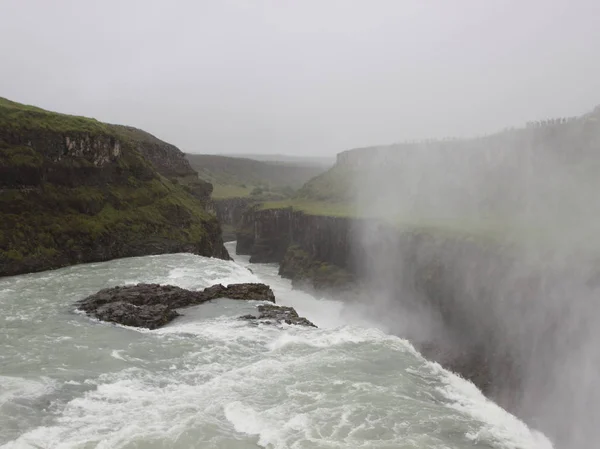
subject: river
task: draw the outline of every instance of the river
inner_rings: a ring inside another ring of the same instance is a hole
[[[322,299],[291,289],[290,282],[277,276],[277,266],[268,264],[249,265],[245,256],[230,262],[187,254],[176,254],[116,260],[0,279],[0,448],[79,448],[84,449],[235,448],[352,448],[422,448],[433,449],[460,448],[551,449],[547,439],[487,399],[472,384],[424,359],[407,341],[391,335],[379,324],[365,320],[358,307],[342,302]],[[292,306],[320,329],[289,326],[254,325],[236,318],[253,311],[259,303],[223,299],[181,311],[185,315],[160,330],[148,331],[97,322],[73,311],[73,302],[106,287],[143,282],[171,284],[190,289],[200,289],[215,283],[263,282],[272,286],[279,304]]]

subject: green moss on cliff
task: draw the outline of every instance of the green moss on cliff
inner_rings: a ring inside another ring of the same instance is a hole
[[[291,279],[294,286],[299,286],[304,287],[308,286],[318,290],[336,289],[337,290],[351,288],[354,278],[348,271],[335,265],[314,259],[298,245],[291,245],[288,248],[280,265],[279,274],[284,277]]]
[[[345,165],[335,165],[327,171],[315,177],[307,182],[298,192],[296,196],[297,200],[308,202],[343,203],[353,201],[356,197],[356,184],[355,179],[361,176],[361,171],[357,168]]]
[[[290,199],[292,200],[276,201],[271,201],[260,204],[259,210],[283,209],[290,208],[296,211],[301,211],[310,215],[318,215],[336,217],[352,217],[356,216],[356,211],[354,206],[350,204],[313,201],[298,199]]]
[[[10,146],[1,140],[0,141],[0,166],[11,167],[15,166],[20,167],[26,166],[27,167],[38,168],[42,166],[43,160],[43,156],[30,147],[18,146]]]
[[[133,128],[105,124],[92,119],[49,112],[0,98],[0,192],[0,275],[37,271],[76,263],[139,255],[184,251],[210,256],[227,257],[220,238],[218,222],[186,188],[160,175],[151,163],[142,156],[144,145],[160,143],[163,156],[168,159],[173,147],[140,130]],[[72,152],[68,142],[77,142]]]
[[[75,132],[85,132],[93,135],[100,134],[111,135],[110,126],[91,118],[50,112],[33,106],[20,104],[0,97],[0,129],[6,131],[10,130],[19,132],[35,130],[37,131],[42,130],[62,133]]]
[[[164,180],[147,182],[135,188],[119,187],[109,187],[103,190],[85,187],[73,189],[49,185],[40,190],[22,191],[7,189],[0,191],[0,246],[0,267],[9,273],[14,271],[1,265],[18,262],[31,270],[55,267],[77,262],[148,253],[187,251],[201,253],[206,255],[219,254],[219,248],[213,248],[218,227],[215,219],[201,208],[199,204],[182,190]]]

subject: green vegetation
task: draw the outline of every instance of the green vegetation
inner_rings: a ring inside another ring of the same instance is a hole
[[[75,263],[120,257],[178,251],[190,251],[206,255],[220,256],[222,252],[217,221],[190,192],[211,186],[196,179],[181,183],[162,177],[141,152],[147,144],[159,144],[168,149],[172,147],[143,131],[128,127],[104,124],[93,119],[55,113],[0,98],[0,160],[0,275],[15,274],[57,267]],[[70,140],[84,151],[69,151],[65,143]]]
[[[11,167],[15,166],[22,167],[24,166],[37,168],[42,166],[43,161],[43,156],[30,147],[24,146],[9,146],[1,141],[0,142],[0,166]]]
[[[233,185],[213,184],[214,189],[212,195],[213,199],[221,199],[241,197],[246,197],[250,195],[252,188],[244,185]]]
[[[129,255],[139,252],[160,252],[169,248],[199,247],[208,244],[209,233],[206,226],[217,229],[214,218],[204,211],[195,199],[165,179],[161,178],[141,183],[137,187],[121,186],[111,186],[101,189],[90,187],[71,188],[46,184],[41,190],[23,191],[16,189],[5,189],[0,192],[0,247],[0,262],[4,259],[23,262],[34,267],[39,264],[42,268],[64,265],[75,261],[90,260],[89,252],[101,255],[99,259]]]
[[[292,245],[288,247],[280,266],[279,274],[292,280],[294,286],[306,286],[307,284],[318,290],[336,289],[351,288],[353,277],[350,273],[343,269],[332,264],[316,260],[312,257],[298,245]]]
[[[166,143],[147,132],[133,127],[103,123],[95,119],[86,117],[58,113],[46,110],[33,106],[17,103],[4,98],[0,97],[0,130],[23,133],[29,133],[30,141],[52,134],[69,135],[84,135],[89,138],[100,136],[111,137],[117,140],[123,145],[134,147],[146,144],[153,144],[166,145]],[[0,134],[0,149],[4,149],[11,147]]]
[[[415,232],[449,237],[487,239],[493,240],[509,238],[514,241],[545,242],[552,241],[553,236],[544,233],[542,229],[532,227],[528,228],[520,227],[501,219],[471,219],[467,217],[460,219],[447,219],[431,217],[403,216],[381,216],[361,214],[355,204],[349,202],[345,203],[337,203],[313,201],[298,199],[264,202],[256,206],[256,210],[290,209],[310,215],[335,217],[359,218],[380,220],[388,225],[405,232]]]
[[[312,162],[295,161],[291,162],[259,161],[245,158],[211,155],[187,154],[186,156],[192,166],[199,174],[200,178],[210,182],[214,185],[213,198],[218,199],[253,196],[259,199],[277,199],[288,198],[307,181],[323,171],[323,167]]]
[[[258,210],[283,209],[290,208],[295,211],[301,211],[310,215],[319,215],[337,217],[352,217],[357,216],[355,208],[353,205],[345,203],[334,203],[314,201],[299,199],[289,199],[291,200],[273,201],[264,202],[259,205]]]
[[[350,202],[356,198],[356,194],[355,187],[357,183],[354,182],[356,178],[361,176],[360,169],[344,165],[335,165],[327,171],[315,177],[307,182],[297,193],[296,198],[306,201],[310,201],[334,203],[339,202]]]
[[[112,134],[110,126],[91,118],[55,113],[51,112],[32,106],[20,104],[0,97],[0,129],[5,130],[32,131],[49,131],[62,133],[71,132],[81,132],[93,135],[101,134],[108,135]]]

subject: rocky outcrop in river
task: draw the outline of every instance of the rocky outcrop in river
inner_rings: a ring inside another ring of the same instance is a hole
[[[257,323],[269,324],[278,323],[285,323],[291,325],[301,325],[311,327],[318,327],[304,317],[300,317],[294,308],[275,305],[260,305],[258,308],[259,315],[257,316],[251,314],[240,317],[240,319],[247,320]]]
[[[266,301],[275,303],[275,297],[270,287],[264,284],[256,283],[244,283],[225,286],[216,284],[201,291],[193,291],[170,285],[148,284],[140,284],[129,286],[120,286],[104,289],[78,302],[76,308],[99,320],[130,326],[155,329],[165,325],[180,315],[176,309],[198,305],[208,301],[223,298],[238,300],[247,300]],[[317,327],[305,318],[299,317],[294,308],[262,305],[258,307],[259,317],[248,315],[243,318],[269,322],[293,324]]]

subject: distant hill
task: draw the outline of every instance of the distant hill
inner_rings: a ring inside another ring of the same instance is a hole
[[[313,159],[292,158],[294,160],[276,161],[261,161],[247,158],[199,154],[185,154],[193,169],[197,171],[201,179],[211,182],[214,186],[213,196],[217,198],[249,196],[254,190],[271,191],[277,193],[282,193],[288,196],[303,185],[309,180],[325,171],[329,166],[315,163]]]
[[[406,205],[432,203],[437,198],[461,199],[462,203],[477,200],[484,202],[487,209],[496,208],[501,215],[512,210],[523,198],[525,192],[532,188],[539,189],[548,182],[566,182],[566,175],[580,182],[584,179],[595,178],[600,167],[600,106],[591,112],[577,117],[559,118],[527,123],[525,127],[507,129],[483,137],[460,139],[432,140],[353,149],[338,153],[336,164],[327,171],[308,181],[297,193],[296,198],[304,201],[353,202],[360,199],[366,205],[384,194],[403,199]],[[477,208],[483,207],[480,203],[471,205]],[[555,191],[551,186],[547,186],[549,191]]]
[[[280,163],[285,163],[321,166],[325,168],[331,167],[335,162],[335,156],[326,157],[318,156],[302,156],[278,154],[222,154],[221,156],[256,160],[260,161]]]

